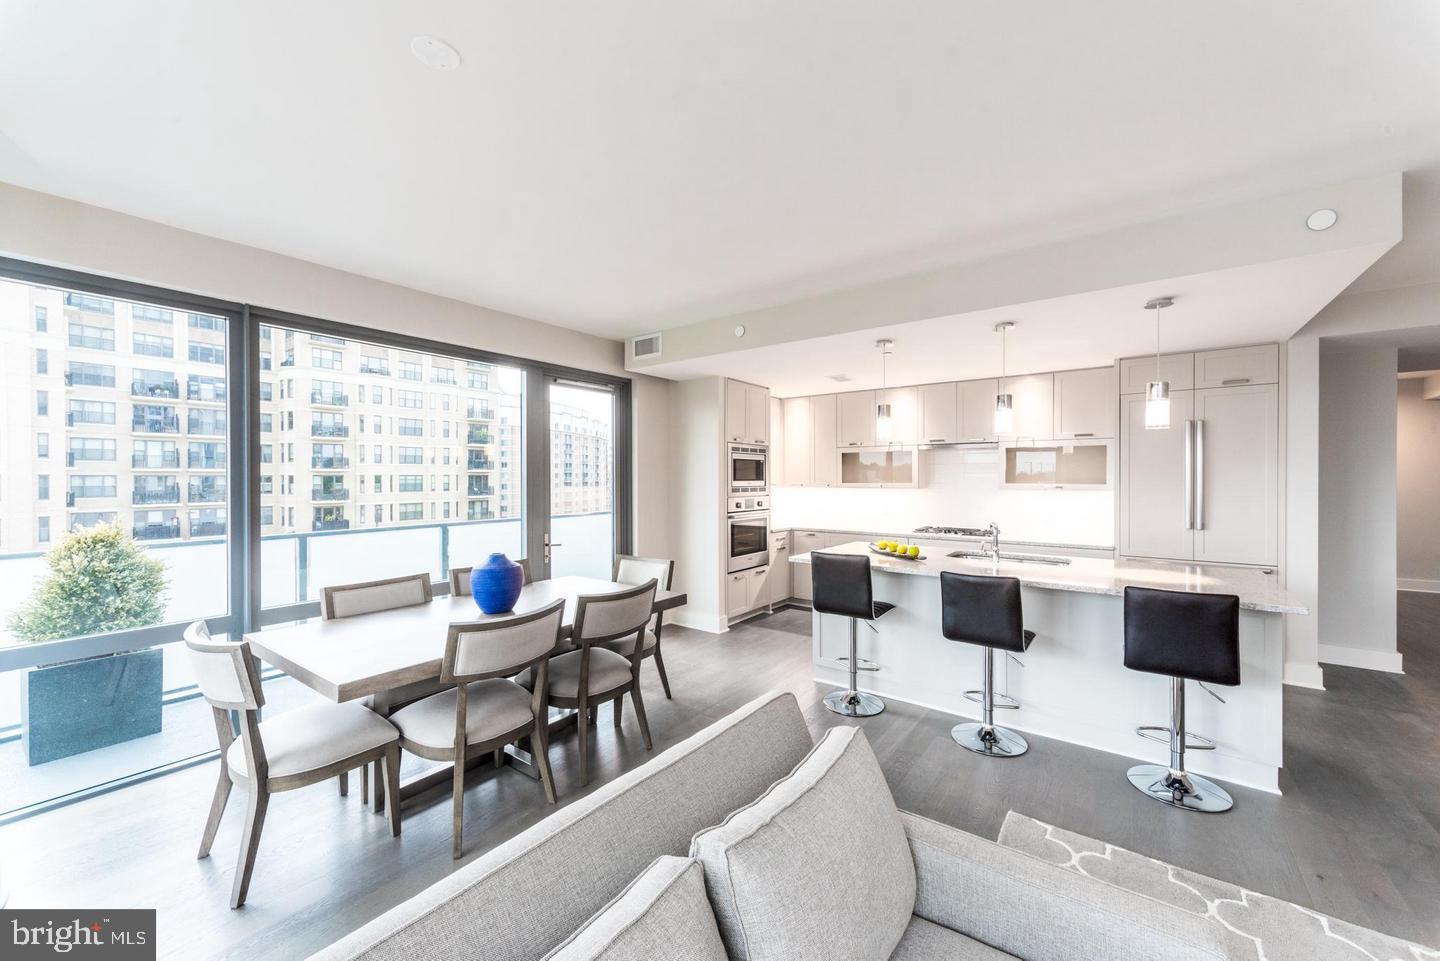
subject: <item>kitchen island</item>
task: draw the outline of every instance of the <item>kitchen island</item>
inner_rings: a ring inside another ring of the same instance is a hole
[[[1003,726],[1155,763],[1168,761],[1167,746],[1137,737],[1136,725],[1168,723],[1170,684],[1166,678],[1124,668],[1123,591],[1128,586],[1239,595],[1241,685],[1218,690],[1224,705],[1191,685],[1186,714],[1189,730],[1216,739],[1217,750],[1186,755],[1192,771],[1278,794],[1278,773],[1282,763],[1282,692],[1284,616],[1309,613],[1288,596],[1275,575],[1254,569],[1148,562],[1073,558],[1068,565],[953,557],[930,548],[922,559],[912,560],[874,554],[864,541],[827,548],[825,553],[862,554],[871,559],[875,599],[895,604],[897,608],[858,632],[859,655],[879,665],[879,672],[860,674],[861,690],[969,718],[979,718],[979,706],[964,698],[963,691],[981,687],[982,647],[946,640],[940,632],[940,571],[1017,577],[1021,583],[1025,626],[1038,635],[1020,665],[1005,656],[996,657],[996,690],[1019,700],[1021,707],[996,717]],[[844,688],[849,630],[845,618],[812,613],[812,639],[816,681]],[[1024,763],[1043,763],[1043,747],[1033,746]],[[809,553],[792,557],[791,564],[809,565]]]

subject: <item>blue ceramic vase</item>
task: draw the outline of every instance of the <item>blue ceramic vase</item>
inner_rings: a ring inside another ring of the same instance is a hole
[[[523,587],[523,570],[520,565],[512,561],[504,553],[491,553],[484,564],[473,568],[470,581],[472,597],[484,614],[496,614],[512,611]]]

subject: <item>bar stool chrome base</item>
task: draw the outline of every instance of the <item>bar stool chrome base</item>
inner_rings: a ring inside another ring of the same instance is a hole
[[[825,707],[834,713],[850,717],[868,717],[877,715],[883,712],[886,706],[882,699],[872,694],[852,690],[850,691],[837,691],[827,695],[823,699]]]
[[[1135,788],[1153,799],[1180,809],[1205,813],[1222,813],[1233,808],[1233,799],[1225,790],[1206,778],[1183,771],[1178,772],[1164,765],[1145,764],[1131,767],[1126,775]]]
[[[977,722],[965,722],[952,727],[951,736],[956,743],[970,751],[987,756],[1000,757],[1016,757],[1028,752],[1028,743],[1019,733],[1000,727],[990,726]]]

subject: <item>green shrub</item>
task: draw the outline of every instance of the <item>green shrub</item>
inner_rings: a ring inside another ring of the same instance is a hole
[[[45,559],[50,572],[29,600],[10,618],[9,629],[21,640],[32,642],[74,637],[145,626],[161,622],[165,609],[165,596],[168,586],[163,563],[147,554],[126,530],[115,524],[102,524],[67,533]]]

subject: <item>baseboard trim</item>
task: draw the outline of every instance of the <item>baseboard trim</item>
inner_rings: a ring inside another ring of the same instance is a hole
[[[1440,593],[1440,580],[1405,578],[1398,578],[1397,589],[1401,591],[1432,593]]]
[[[726,632],[727,628],[725,623],[726,619],[722,617],[694,612],[682,608],[667,615],[666,618],[669,623],[711,634],[721,634]]]
[[[1323,679],[1323,672],[1318,663],[1309,663],[1287,662],[1283,668],[1283,683],[1288,686],[1299,687],[1318,690],[1325,690]]]
[[[1335,645],[1320,644],[1318,650],[1318,659],[1321,663],[1342,666],[1353,667],[1399,674],[1404,673],[1402,667],[1402,655],[1397,651],[1380,651]]]

